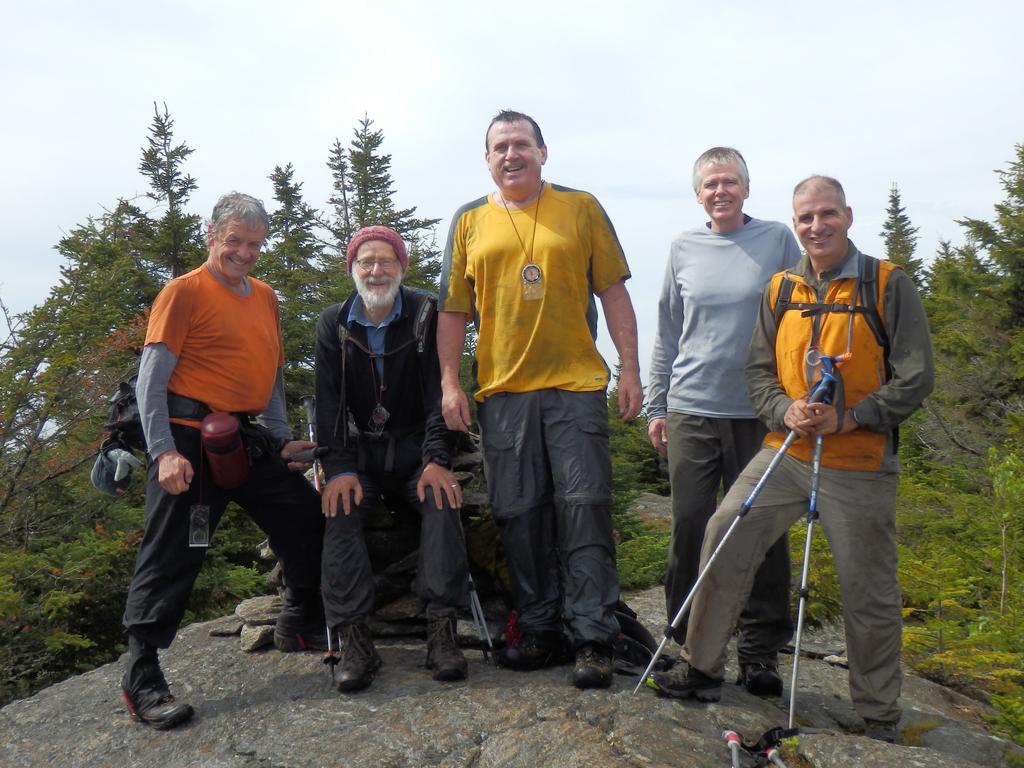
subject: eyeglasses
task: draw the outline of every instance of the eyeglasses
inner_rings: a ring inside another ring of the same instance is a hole
[[[354,262],[361,271],[367,273],[372,272],[375,266],[380,266],[383,271],[390,271],[394,269],[398,263],[398,259],[387,258],[382,259],[359,259]]]

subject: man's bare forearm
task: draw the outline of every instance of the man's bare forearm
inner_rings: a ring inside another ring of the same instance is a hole
[[[459,375],[462,355],[465,343],[467,315],[460,312],[439,312],[437,322],[437,351],[440,368],[441,383],[443,388],[452,387],[459,388]]]

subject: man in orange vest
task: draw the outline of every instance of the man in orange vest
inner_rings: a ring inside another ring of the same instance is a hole
[[[852,701],[871,738],[894,742],[899,719],[901,616],[895,537],[895,505],[899,474],[895,428],[919,407],[933,387],[933,366],[927,320],[913,281],[896,265],[864,256],[847,237],[854,216],[838,180],[812,175],[794,188],[794,228],[806,252],[798,266],[776,274],[765,289],[746,365],[748,388],[758,415],[772,431],[761,449],[737,480],[707,525],[701,559],[703,568],[790,429],[800,436],[765,484],[748,514],[737,525],[695,596],[682,655],[688,664],[653,677],[664,695],[708,701],[719,700],[730,632],[749,596],[756,569],[769,546],[808,510],[810,459],[816,436],[824,436],[817,508],[833,554],[842,594]],[[820,377],[820,354],[838,358],[842,386],[837,387],[833,403],[808,402],[808,393]]]

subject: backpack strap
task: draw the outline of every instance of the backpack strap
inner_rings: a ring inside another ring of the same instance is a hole
[[[883,320],[878,310],[879,276],[880,272],[879,259],[862,253],[856,300],[854,305],[800,303],[791,301],[794,284],[783,275],[773,311],[777,327],[785,312],[791,310],[800,310],[804,317],[830,312],[850,312],[862,315],[877,344],[882,348],[885,374],[887,382],[893,376],[890,361],[891,341]],[[899,449],[899,427],[894,427],[891,434],[894,451]]]
[[[344,313],[339,311],[337,321],[337,334],[342,361],[341,391],[339,399],[339,411],[334,430],[336,436],[343,412],[347,422],[346,391],[346,345],[350,343],[371,358],[371,366],[375,358],[389,356],[412,344],[416,345],[417,354],[421,357],[420,371],[424,370],[422,358],[427,350],[427,336],[431,320],[436,313],[436,297],[425,291],[414,289],[407,289],[405,295],[414,301],[412,338],[386,353],[376,354],[352,336],[344,320]],[[420,386],[421,394],[425,394],[425,384],[421,377]],[[347,445],[349,429],[345,428],[343,439]]]
[[[436,298],[429,294],[417,292],[413,294],[422,298],[421,302],[415,314],[413,334],[417,347],[417,352],[421,354],[425,351],[426,345],[426,335],[430,320],[436,312]]]
[[[876,341],[883,350],[887,380],[892,374],[889,359],[891,348],[890,339],[877,307],[879,264],[878,259],[864,254],[860,279],[859,301],[864,311],[864,318]]]
[[[863,253],[863,257],[861,273],[858,278],[858,296],[856,305],[794,302],[791,299],[794,288],[794,282],[782,277],[773,311],[777,327],[785,313],[790,310],[800,310],[803,317],[808,317],[819,314],[848,312],[862,314],[868,327],[879,346],[883,349],[887,378],[891,376],[889,357],[891,349],[890,339],[878,310],[877,294],[878,290],[879,260]]]
[[[773,309],[776,327],[780,324],[783,316],[786,311],[792,307],[791,299],[794,288],[794,283],[783,275],[780,284],[778,293],[775,304]]]

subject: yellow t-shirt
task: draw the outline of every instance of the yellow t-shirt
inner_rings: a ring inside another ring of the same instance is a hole
[[[163,343],[179,359],[168,383],[168,389],[177,394],[203,402],[213,410],[260,414],[269,403],[278,368],[283,365],[283,349],[280,335],[277,297],[266,283],[250,277],[251,290],[249,296],[239,296],[215,279],[204,265],[168,283],[154,301],[147,328],[146,344]]]
[[[460,312],[473,316],[478,332],[475,398],[479,401],[499,392],[526,392],[554,388],[572,391],[593,391],[605,388],[609,378],[608,368],[596,349],[597,313],[594,296],[630,276],[626,260],[611,223],[598,201],[591,194],[546,183],[537,203],[520,210],[506,209],[487,196],[460,208],[453,219],[446,248],[440,290],[439,310]]]

